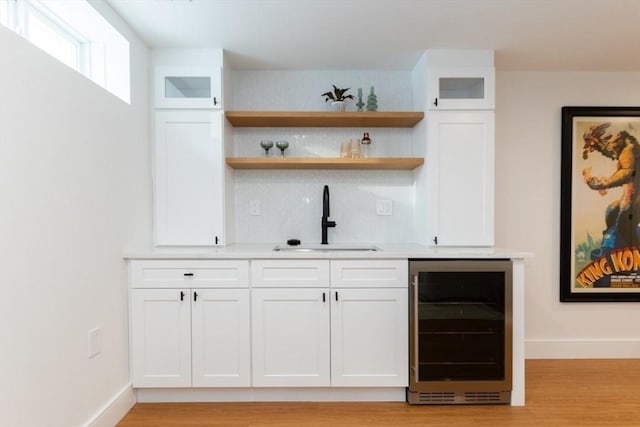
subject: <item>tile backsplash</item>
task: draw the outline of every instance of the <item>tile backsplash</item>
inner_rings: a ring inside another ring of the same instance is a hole
[[[322,192],[324,184],[329,185],[331,198],[331,220],[336,221],[337,227],[329,229],[329,243],[395,243],[412,241],[413,199],[413,175],[411,171],[313,170],[234,170],[235,224],[235,241],[241,243],[283,243],[293,237],[307,243],[317,243],[321,240]],[[233,110],[315,111],[329,111],[329,106],[319,94],[332,89],[331,85],[353,88],[348,92],[357,96],[357,88],[362,86],[364,102],[371,86],[375,86],[380,111],[410,111],[412,104],[411,73],[400,71],[240,71],[233,72]],[[290,141],[290,145],[285,153],[285,157],[339,157],[341,142],[360,139],[365,131],[370,133],[372,140],[370,151],[371,157],[411,157],[412,130],[400,128],[234,128],[232,156],[255,157],[265,155],[258,142],[263,139]],[[377,200],[392,200],[392,215],[376,215]],[[260,215],[250,215],[251,201],[260,201]],[[356,111],[355,101],[348,101],[347,111]],[[270,156],[280,156],[275,146],[270,151]]]
[[[321,238],[322,197],[324,184],[328,185],[330,190],[330,219],[337,223],[337,227],[329,229],[329,243],[365,242],[370,243],[398,243],[411,241],[412,203],[412,175],[410,171],[372,171],[290,170],[284,171],[262,170],[235,171],[235,193],[236,241],[243,243],[282,243],[291,238],[297,238],[306,243],[319,243]],[[376,214],[376,200],[392,200],[392,216],[381,216]],[[260,204],[260,216],[250,216],[250,202],[257,199]]]

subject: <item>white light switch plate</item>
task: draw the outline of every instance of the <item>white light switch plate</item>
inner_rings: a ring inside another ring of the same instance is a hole
[[[376,203],[376,214],[379,215],[392,215],[392,201],[390,200],[377,200]]]
[[[254,216],[258,216],[262,214],[261,213],[260,200],[251,200],[250,203],[250,215]]]
[[[92,329],[88,331],[88,358],[92,358],[101,352],[101,328],[97,327]]]

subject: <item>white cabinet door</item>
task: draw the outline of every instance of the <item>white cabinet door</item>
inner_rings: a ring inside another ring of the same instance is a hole
[[[407,289],[331,289],[332,304],[331,311],[331,386],[369,387],[374,386],[395,386],[404,387],[408,385],[408,316]]]
[[[191,319],[189,295],[187,290],[173,289],[133,289],[131,301],[131,315],[132,387],[191,387],[191,330],[190,325]]]
[[[432,68],[428,70],[429,97],[428,104],[430,110],[468,109],[495,109],[495,71],[493,67],[458,67],[456,68]]]
[[[428,201],[430,239],[433,245],[454,246],[492,246],[494,242],[494,111],[462,111],[452,112],[438,111],[429,114],[429,146],[427,155],[429,188]]]
[[[329,324],[330,303],[327,289],[261,289],[253,288],[252,293],[252,336],[253,386],[308,387],[330,386],[330,349]]]
[[[156,108],[195,109],[221,109],[221,73],[219,68],[212,67],[156,66],[154,76],[154,95]]]
[[[192,306],[192,378],[194,387],[250,387],[250,305],[248,289],[194,289],[191,294]]]
[[[155,200],[156,244],[161,245],[182,245],[203,246],[223,244],[223,198],[224,190],[222,131],[222,112],[194,111],[156,111],[155,116]]]

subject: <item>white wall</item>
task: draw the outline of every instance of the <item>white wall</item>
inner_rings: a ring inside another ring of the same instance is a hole
[[[112,21],[131,42],[132,93],[130,106],[5,28],[0,26],[0,275],[0,425],[21,427],[99,425],[112,425],[116,420],[98,416],[111,402],[125,411],[134,400],[129,385],[126,269],[122,256],[127,247],[141,246],[151,241],[151,178],[149,166],[148,119],[148,52],[145,46],[119,23]],[[102,353],[91,359],[87,355],[88,330],[101,326]]]
[[[637,303],[559,303],[559,275],[561,106],[640,106],[640,73],[534,72],[497,72],[496,125],[496,245],[532,251],[536,257],[526,261],[526,357],[531,358],[583,358],[640,357],[640,311]]]

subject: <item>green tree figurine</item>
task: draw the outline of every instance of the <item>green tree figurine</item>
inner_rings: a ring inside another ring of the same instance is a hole
[[[367,98],[366,109],[368,111],[373,111],[373,112],[377,111],[378,106],[377,103],[377,97],[374,92],[374,86],[371,86],[370,91],[370,93]]]

